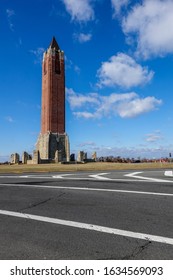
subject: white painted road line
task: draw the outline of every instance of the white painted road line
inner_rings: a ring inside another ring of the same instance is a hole
[[[135,178],[141,178],[139,179],[143,178],[141,179],[146,179],[146,178],[142,176],[138,176],[138,174],[142,174],[143,172],[144,171],[140,172],[142,171],[138,172],[134,172],[123,175],[125,176]],[[148,178],[147,179],[148,181]]]
[[[74,175],[76,174],[59,174],[57,175],[53,175],[52,178],[59,179],[64,179],[64,176],[69,176]]]
[[[154,182],[169,183],[173,184],[173,180],[161,179],[160,179],[153,178],[140,176],[136,175],[143,172],[141,172],[136,172],[127,174],[123,175],[132,179],[116,178],[115,179],[113,178],[104,177],[101,175],[106,174],[110,174],[108,173],[102,173],[94,175],[88,175],[88,177],[68,177],[71,175],[76,175],[74,174],[67,174],[59,175],[41,176],[28,175],[12,176],[0,176],[0,180],[2,178],[16,178],[20,179],[24,178],[29,179],[50,179],[57,180],[55,179],[72,180],[76,180],[81,181],[85,180],[92,181],[105,181],[120,182],[118,181],[125,182]]]
[[[103,175],[111,174],[109,173],[98,173],[100,174],[89,175],[90,177],[100,180],[113,180],[111,178],[103,177]]]
[[[104,180],[111,181],[109,180],[114,181],[131,182],[144,182],[147,180],[139,179],[134,179],[136,178],[131,179],[127,179],[121,178],[123,179],[117,178],[118,179],[104,178],[102,177],[98,178],[90,177],[90,175],[87,176],[89,177],[69,177],[67,176],[63,177],[63,175],[59,175],[41,176],[27,175],[29,176],[0,176],[0,180],[2,178],[15,178],[22,179],[20,178],[39,179],[56,179],[73,180],[88,180],[92,181],[97,180],[103,181]],[[172,183],[173,183],[173,181],[166,181]],[[74,174],[68,174],[71,175],[76,175]]]
[[[160,236],[153,235],[135,232],[123,230],[112,228],[90,224],[83,223],[72,221],[65,220],[47,217],[46,217],[24,213],[14,212],[12,211],[0,210],[0,215],[4,215],[27,219],[32,220],[60,225],[83,229],[95,231],[103,233],[111,234],[116,235],[123,236],[131,238],[141,239],[145,240],[173,245],[173,238],[171,238]]]
[[[165,171],[164,174],[165,176],[169,176],[172,177],[173,175],[173,171],[171,170],[167,170],[169,171]]]
[[[56,189],[63,189],[72,190],[89,191],[107,192],[125,193],[134,194],[147,195],[164,196],[168,196],[173,197],[173,193],[158,193],[152,192],[134,191],[127,190],[109,189],[100,189],[96,188],[76,187],[56,186],[37,185],[20,184],[0,184],[0,187],[5,187],[3,186],[10,187],[22,187],[35,188],[39,188]]]
[[[160,182],[173,182],[173,181],[166,180],[164,179],[160,179],[148,177],[139,176],[138,174],[144,173],[142,172],[134,172],[132,173],[126,174],[123,176],[132,177],[130,178],[142,179],[147,181]]]

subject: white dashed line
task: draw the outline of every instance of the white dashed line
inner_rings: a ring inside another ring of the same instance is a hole
[[[72,227],[77,228],[105,233],[110,234],[128,237],[131,238],[141,239],[145,240],[173,245],[173,238],[171,238],[160,236],[153,235],[135,232],[111,228],[97,225],[84,223],[59,219],[54,218],[46,217],[24,213],[15,212],[3,210],[0,210],[0,214],[10,216],[32,220],[60,225]]]

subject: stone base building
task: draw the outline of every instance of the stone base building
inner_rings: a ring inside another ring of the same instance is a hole
[[[19,154],[17,153],[13,153],[15,154],[11,154],[10,163],[13,164],[19,164],[20,158]]]
[[[23,164],[27,164],[28,160],[32,160],[32,158],[30,154],[28,154],[25,150],[22,155],[22,162]]]
[[[83,151],[79,151],[78,153],[77,160],[78,162],[82,162],[87,160],[87,153],[86,153]]]
[[[65,133],[61,134],[57,133],[48,132],[44,134],[40,134],[36,145],[36,150],[39,151],[40,161],[40,163],[53,162],[57,163],[63,161],[70,161],[70,151],[69,138],[67,134]]]

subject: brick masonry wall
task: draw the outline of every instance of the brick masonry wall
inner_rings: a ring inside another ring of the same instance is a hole
[[[65,133],[65,88],[64,65],[64,60],[63,53],[59,51],[60,52],[53,52],[52,50],[48,50],[48,51],[45,55],[42,68],[42,108],[41,129],[41,133],[43,134],[49,131],[55,133]]]

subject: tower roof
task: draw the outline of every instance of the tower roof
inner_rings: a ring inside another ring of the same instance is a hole
[[[52,40],[50,44],[50,48],[52,49],[55,48],[55,50],[60,50],[60,48],[54,36],[53,36]]]

